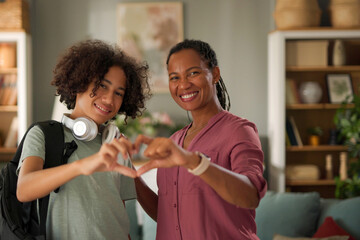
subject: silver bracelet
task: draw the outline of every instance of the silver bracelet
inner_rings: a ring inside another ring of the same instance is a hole
[[[195,152],[200,158],[200,164],[195,168],[191,170],[192,169],[188,169],[188,172],[192,173],[194,175],[198,176],[204,173],[208,168],[210,164],[210,160],[212,160],[203,154],[204,153],[199,152]]]

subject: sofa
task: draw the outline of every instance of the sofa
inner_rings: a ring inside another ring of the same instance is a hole
[[[261,201],[256,211],[257,234],[261,240],[268,240],[307,239],[313,237],[320,239],[353,239],[360,240],[360,197],[340,200],[341,199],[326,199],[320,198],[319,194],[315,192],[301,193],[277,193],[269,190]],[[342,236],[343,237],[335,237],[333,236]],[[352,238],[347,237],[349,234]]]
[[[272,191],[268,191],[256,210],[257,234],[261,240],[290,240],[294,239],[298,240],[307,239],[313,236],[316,232],[318,236],[330,236],[328,228],[338,236],[340,233],[352,235],[353,239],[360,240],[360,197],[342,200],[336,199],[326,199],[320,198],[319,194],[315,192],[305,193],[277,193]],[[127,209],[131,224],[130,234],[132,240],[154,240],[156,235],[156,224],[141,208],[140,213],[136,209],[136,200],[126,201]],[[349,239],[347,238],[331,237],[325,238],[321,237],[320,239],[336,240]],[[139,215],[143,217],[139,226]]]

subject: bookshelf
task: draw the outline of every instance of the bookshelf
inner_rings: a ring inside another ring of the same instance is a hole
[[[10,160],[16,151],[16,146],[10,147],[4,147],[4,143],[10,131],[12,121],[16,116],[18,120],[16,125],[17,131],[15,142],[18,142],[22,137],[31,123],[32,121],[32,97],[31,68],[31,38],[28,33],[21,31],[12,31],[10,32],[0,32],[0,43],[9,43],[15,45],[16,55],[16,59],[15,66],[8,67],[6,66],[0,66],[0,77],[3,79],[10,75],[15,76],[15,85],[14,85],[16,93],[15,98],[15,104],[9,105],[4,101],[0,106],[0,130],[1,134],[0,157],[0,162],[5,162]],[[4,85],[2,85],[0,89],[4,91]]]
[[[359,29],[348,30],[328,29],[330,28],[320,29],[314,29],[291,30],[271,32],[268,36],[268,126],[269,148],[269,186],[271,190],[282,192],[287,191],[301,192],[318,191],[322,197],[334,197],[335,183],[333,179],[325,179],[325,156],[331,153],[333,160],[333,176],[339,176],[339,153],[347,150],[345,146],[339,145],[329,145],[328,141],[330,134],[330,129],[334,128],[333,117],[340,104],[333,104],[329,102],[326,80],[327,74],[336,73],[346,73],[351,75],[353,85],[358,87],[353,92],[358,93],[360,78],[360,59],[351,52],[360,53],[360,33]],[[286,66],[286,42],[297,40],[325,40],[329,42],[327,66]],[[299,103],[286,105],[286,82],[287,78],[294,79],[297,85],[305,81],[315,81],[319,83],[323,93],[320,102],[315,104],[307,104]],[[317,166],[320,172],[320,178],[316,180],[287,180],[285,174],[286,166],[303,164],[312,164]],[[346,49],[348,66],[331,66],[331,52],[332,42],[336,39],[340,39],[350,42]],[[285,120],[291,115],[295,121],[304,146],[286,146],[286,135]],[[320,126],[324,131],[319,146],[309,146],[307,129],[313,126]],[[352,104],[348,104],[348,108],[354,107]]]

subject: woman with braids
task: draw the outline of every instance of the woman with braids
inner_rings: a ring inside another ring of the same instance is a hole
[[[159,168],[157,173],[158,195],[153,195],[147,200],[156,206],[155,210],[150,207],[146,210],[151,217],[157,221],[157,240],[180,239],[186,240],[239,239],[259,239],[256,235],[255,210],[266,191],[267,184],[263,176],[263,155],[256,126],[247,120],[236,116],[228,112],[230,105],[229,97],[222,79],[215,53],[207,43],[196,40],[186,40],[174,46],[170,51],[167,61],[170,94],[175,101],[182,109],[190,112],[193,120],[190,124],[172,135],[170,139],[164,138],[157,138],[153,139],[143,136],[138,136],[134,146],[136,150],[142,142],[148,145],[143,154],[151,160],[138,170],[138,176],[153,168]]]
[[[19,169],[17,196],[20,201],[26,202],[50,195],[46,226],[46,239],[129,239],[129,222],[123,201],[136,198],[135,184],[132,178],[136,178],[136,171],[132,169],[130,161],[124,161],[128,158],[122,142],[127,140],[123,138],[108,138],[100,135],[101,129],[112,129],[104,125],[118,114],[123,114],[127,117],[134,118],[141,113],[145,99],[149,97],[148,78],[148,66],[137,63],[118,48],[97,40],[88,40],[76,44],[68,49],[56,65],[52,84],[56,86],[57,93],[60,97],[60,101],[65,103],[69,109],[73,109],[72,114],[63,116],[65,142],[74,142],[77,146],[76,150],[72,153],[66,165],[44,169],[45,155],[45,143],[44,134],[38,126],[31,128],[25,139]],[[52,191],[62,186],[57,194]],[[86,125],[89,131],[82,132]]]

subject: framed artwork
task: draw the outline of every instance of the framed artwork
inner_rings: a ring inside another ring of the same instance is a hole
[[[140,61],[145,61],[149,64],[150,78],[150,84],[153,93],[168,93],[168,75],[166,65],[166,60],[169,50],[177,43],[183,40],[183,6],[181,2],[164,2],[150,3],[119,3],[117,7],[117,43],[126,53]]]
[[[353,88],[355,96],[356,95],[360,95],[360,78],[352,78]]]
[[[327,77],[327,83],[329,95],[329,99],[330,103],[341,103],[345,101],[350,102],[353,100],[353,91],[352,82],[350,74],[328,74]]]

